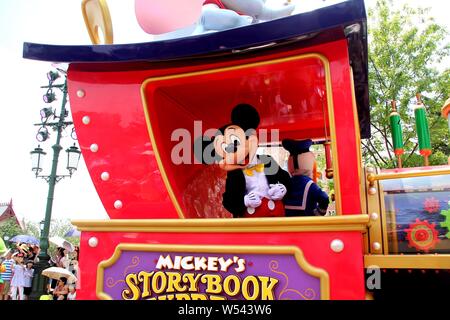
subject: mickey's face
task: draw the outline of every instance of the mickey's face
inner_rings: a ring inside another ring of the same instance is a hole
[[[223,135],[217,135],[214,140],[214,147],[216,154],[220,156],[219,166],[224,170],[229,171],[245,168],[253,157],[255,156],[258,145],[258,141],[255,130],[250,130],[246,134],[242,128],[236,125],[231,125],[225,128]]]

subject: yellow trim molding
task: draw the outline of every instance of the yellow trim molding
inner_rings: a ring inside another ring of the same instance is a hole
[[[369,194],[368,191],[369,186],[365,182],[366,191],[367,207],[369,219],[374,212],[378,217],[376,220],[370,220],[369,225],[368,235],[369,243],[368,249],[370,253],[379,254],[383,253],[384,248],[383,245],[383,238],[382,236],[384,213],[380,199],[381,195],[380,191],[374,194]],[[373,243],[378,243],[380,247],[379,249],[374,248]],[[379,190],[379,186],[377,181],[376,186],[377,190]],[[366,172],[367,174],[367,167]]]
[[[361,215],[347,215],[323,217],[293,217],[273,218],[229,219],[185,219],[181,220],[175,219],[133,219],[121,220],[117,219],[111,220],[76,220],[70,222],[81,231],[92,232],[148,232],[189,233],[255,233],[268,232],[272,233],[277,232],[317,232],[340,231],[350,231],[365,232],[369,221],[368,215],[363,214]]]
[[[100,262],[97,268],[97,276],[96,293],[98,298],[104,300],[113,300],[110,296],[103,291],[104,279],[104,270],[109,267],[114,265],[121,255],[123,251],[170,252],[209,253],[214,254],[218,253],[241,254],[264,254],[269,255],[273,254],[280,255],[293,255],[300,268],[308,274],[320,280],[321,300],[328,300],[330,295],[329,284],[329,276],[326,270],[312,266],[305,258],[301,249],[294,246],[213,246],[205,245],[171,245],[131,244],[125,244],[121,243],[116,248],[112,256],[107,260]]]
[[[375,181],[383,180],[398,179],[405,178],[420,177],[431,176],[442,175],[446,175],[450,174],[450,167],[445,169],[427,170],[414,170],[406,172],[388,173],[384,173],[376,174],[370,173],[367,175],[367,179],[372,187]]]
[[[351,81],[350,85],[351,85],[352,104],[354,123],[355,128],[356,148],[357,152],[358,174],[358,178],[360,181],[361,177],[361,169],[362,169],[360,165],[358,165],[362,163],[361,136],[360,133],[360,127],[358,115],[356,98],[354,84],[353,70],[351,66],[350,68],[350,77]],[[362,198],[362,193],[361,196]]]
[[[329,123],[330,127],[331,141],[331,148],[333,159],[333,170],[335,174],[334,178],[335,182],[336,204],[337,215],[341,215],[342,211],[340,187],[339,174],[339,168],[337,150],[337,145],[332,88],[331,78],[330,63],[326,57],[317,53],[309,53],[285,58],[275,59],[267,61],[251,63],[239,65],[179,74],[149,78],[145,80],[141,86],[141,97],[150,138],[161,175],[174,206],[180,218],[186,218],[175,195],[162,162],[159,149],[155,137],[148,109],[148,105],[145,93],[145,89],[149,83],[189,77],[205,75],[242,69],[276,64],[298,60],[311,59],[319,59],[323,65],[325,72],[325,76]]]
[[[385,254],[389,254],[389,243],[388,239],[387,222],[387,214],[385,200],[385,195],[382,183],[378,183],[377,190],[378,188],[378,197],[380,205],[380,213],[379,215],[381,224],[382,240],[383,253]],[[397,229],[392,229],[395,230]]]
[[[416,255],[364,255],[364,267],[377,266],[381,268],[404,269],[450,269],[450,254],[420,254]]]

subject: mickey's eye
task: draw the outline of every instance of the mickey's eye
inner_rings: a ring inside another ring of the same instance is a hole
[[[222,143],[221,146],[222,150],[226,153],[228,153],[228,150],[227,152],[228,148],[228,144],[224,143]]]
[[[235,145],[233,146],[239,146],[241,142],[239,138],[235,135],[231,135],[230,138],[231,143]]]

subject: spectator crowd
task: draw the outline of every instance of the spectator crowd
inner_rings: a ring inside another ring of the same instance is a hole
[[[35,246],[22,243],[18,243],[14,249],[10,249],[0,257],[0,300],[28,300],[31,293],[34,274],[34,266],[39,260],[38,256],[40,251],[39,246]],[[55,255],[50,260],[50,266],[59,267],[65,269],[76,277],[61,277],[58,279],[48,279],[47,294],[44,299],[63,300],[76,300],[76,290],[80,288],[78,259],[79,249],[76,245],[75,250],[71,252],[64,248],[58,247]]]

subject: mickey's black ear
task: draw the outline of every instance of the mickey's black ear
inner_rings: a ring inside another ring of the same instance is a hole
[[[237,104],[232,111],[231,116],[231,120],[233,124],[239,126],[245,131],[249,129],[256,129],[260,122],[260,117],[258,111],[252,106],[248,104]]]
[[[216,154],[214,147],[214,137],[210,138],[211,137],[201,136],[194,140],[194,154],[195,158],[203,164],[211,165],[221,160],[220,156]]]

